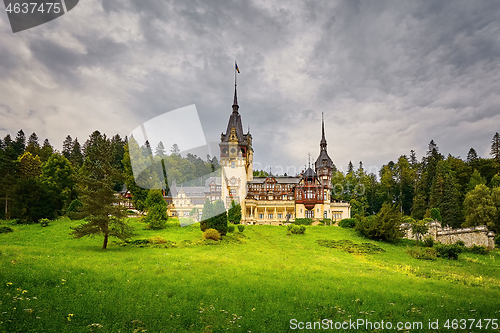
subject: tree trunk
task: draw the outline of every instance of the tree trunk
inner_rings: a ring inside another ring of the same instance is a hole
[[[107,232],[104,236],[103,249],[106,249],[107,247],[108,239],[108,235]]]

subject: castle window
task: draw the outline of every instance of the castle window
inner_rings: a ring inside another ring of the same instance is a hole
[[[282,200],[287,200],[287,195],[282,195]]]
[[[269,219],[273,219],[273,214],[270,214],[268,215]]]
[[[264,218],[264,214],[259,214],[259,219],[263,219]]]
[[[282,216],[284,215],[280,214],[277,214],[278,219],[282,219]]]
[[[305,213],[305,217],[308,218],[314,218],[314,211],[312,210],[306,210]]]
[[[323,213],[325,220],[327,217],[328,212],[326,211],[324,211],[324,215]]]
[[[231,161],[231,168],[235,168],[235,161]]]

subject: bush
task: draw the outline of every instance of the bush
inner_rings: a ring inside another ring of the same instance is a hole
[[[403,220],[401,214],[397,208],[390,204],[384,203],[381,210],[377,215],[373,215],[366,217],[360,217],[357,219],[355,229],[361,234],[366,237],[373,239],[389,241],[394,241],[402,237],[403,233],[400,229]]]
[[[435,247],[437,252],[437,256],[454,260],[457,260],[460,253],[464,252],[464,247],[461,246],[456,243],[454,244],[439,244]]]
[[[1,226],[0,229],[0,234],[3,233],[7,233],[15,231],[11,228],[6,226]]]
[[[461,240],[457,240],[454,244],[461,247],[465,247],[465,245],[464,241]]]
[[[343,219],[339,222],[339,226],[343,228],[354,228],[356,224],[356,219],[354,218],[350,218],[348,219]]]
[[[430,260],[435,260],[437,256],[437,254],[436,249],[432,248],[426,248],[422,251],[421,249],[415,250],[411,249],[407,251],[411,256],[417,259]]]
[[[494,237],[496,247],[500,247],[500,234],[498,235],[496,235],[495,238]]]
[[[143,221],[148,224],[146,228],[155,230],[164,229],[166,223],[168,219],[167,212],[167,207],[165,203],[161,204],[156,204],[152,206],[148,207],[148,211],[147,215],[143,219]]]
[[[332,220],[327,218],[320,221],[324,224],[322,225],[331,225],[332,221]]]
[[[237,225],[239,232],[243,232],[245,227],[245,226],[240,224],[238,225]]]
[[[228,224],[227,227],[227,232],[229,233],[233,233],[235,229],[235,225],[231,224]]]
[[[83,203],[78,199],[74,199],[70,204],[67,209],[66,214],[71,220],[76,220],[82,218],[82,217],[80,213],[80,209],[83,207]]]
[[[488,250],[485,246],[481,246],[473,245],[468,251],[475,254],[484,255],[488,254],[489,251]]]
[[[167,242],[163,237],[157,236],[155,236],[148,239],[148,243],[155,245],[158,244],[165,244]]]
[[[292,224],[287,227],[287,234],[304,234],[306,229],[307,228],[303,225],[294,225]]]
[[[296,218],[294,224],[297,225],[311,225],[313,223],[313,219],[311,218]]]
[[[207,229],[203,234],[203,238],[206,239],[210,239],[216,241],[217,241],[220,239],[220,235],[218,231],[214,229],[210,228],[211,229]]]
[[[430,236],[429,236],[424,239],[424,246],[427,247],[433,247],[434,243],[434,239]]]
[[[47,227],[49,224],[50,220],[45,218],[43,218],[39,220],[41,227]]]

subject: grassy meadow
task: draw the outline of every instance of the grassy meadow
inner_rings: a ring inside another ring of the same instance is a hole
[[[500,319],[500,254],[497,249],[486,255],[463,253],[456,261],[439,258],[433,261],[413,259],[406,251],[415,244],[406,240],[391,244],[364,239],[351,230],[335,227],[309,226],[304,235],[286,235],[286,227],[268,226],[246,226],[242,236],[238,231],[216,245],[200,241],[202,234],[197,224],[182,228],[168,228],[160,231],[144,230],[144,225],[136,220],[131,221],[139,235],[133,239],[147,239],[154,236],[160,236],[175,243],[175,248],[123,246],[111,240],[107,250],[102,250],[102,237],[74,239],[69,235],[70,227],[81,223],[64,219],[52,222],[47,228],[37,225],[14,225],[2,220],[0,226],[10,226],[15,232],[0,234],[0,332],[275,332],[292,331],[290,320],[305,323],[331,319],[334,323],[361,319],[373,322],[410,323],[423,322],[423,329],[407,327],[400,332],[432,331],[439,332],[480,332],[493,331],[491,322],[487,330],[484,319]],[[341,249],[322,246],[316,240],[349,240],[356,244],[371,243],[385,252],[350,253]],[[450,329],[443,327],[447,319],[482,319],[481,328],[473,327]],[[399,331],[394,326],[390,331],[361,326],[356,331],[363,332]],[[438,322],[438,329],[428,329],[429,320]]]

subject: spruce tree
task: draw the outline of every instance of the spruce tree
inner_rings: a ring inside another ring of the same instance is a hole
[[[62,152],[65,158],[66,157],[69,161],[73,148],[73,141],[70,135],[68,135],[63,142],[63,148]]]
[[[492,139],[491,149],[490,153],[497,163],[500,164],[500,134],[497,132],[496,132]]]
[[[80,210],[81,216],[85,218],[85,222],[73,229],[72,235],[77,239],[86,236],[103,235],[104,239],[102,248],[106,250],[109,237],[116,237],[123,240],[132,236],[133,232],[130,226],[124,221],[125,214],[125,207],[119,204],[120,200],[115,194],[113,187],[114,181],[118,180],[121,175],[119,171],[113,167],[113,158],[111,144],[110,140],[96,131],[86,143],[87,153],[84,163],[79,172],[78,183],[79,198],[83,204]]]

